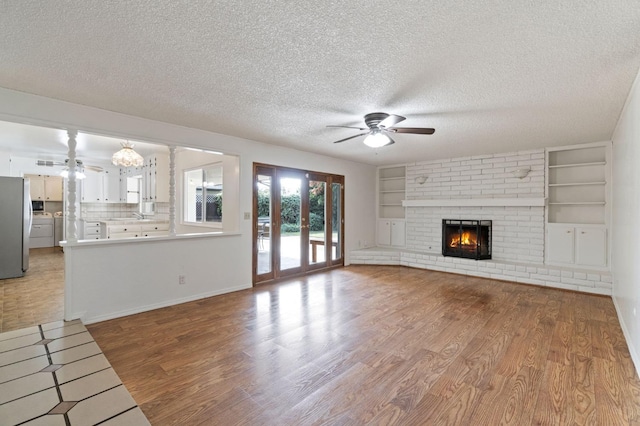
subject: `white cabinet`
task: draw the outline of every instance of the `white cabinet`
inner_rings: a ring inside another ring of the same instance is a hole
[[[120,203],[137,204],[140,200],[140,188],[141,178],[133,177],[128,176],[127,171],[122,168],[120,176]]]
[[[549,224],[547,231],[547,263],[562,265],[570,265],[584,267],[594,267],[601,268],[607,266],[607,229],[603,226],[586,226],[557,225]]]
[[[25,177],[29,178],[30,182],[30,195],[32,200],[45,200],[45,190],[44,175],[25,175]]]
[[[81,201],[87,203],[92,203],[103,202],[103,185],[102,174],[98,172],[90,170],[86,170],[85,173],[86,177],[81,181]]]
[[[169,222],[162,222],[146,223],[134,223],[118,224],[102,223],[100,229],[101,238],[111,239],[132,238],[156,236],[168,236]]]
[[[79,239],[101,239],[100,232],[100,222],[96,221],[90,221],[82,220],[83,225],[82,228],[82,234]]]
[[[115,203],[120,203],[120,171],[117,169],[106,169],[100,172],[89,170],[85,171],[86,178],[81,181],[82,189],[81,198],[81,202]]]
[[[598,266],[602,267],[607,265],[607,233],[605,227],[597,228],[578,227],[575,229],[576,241],[576,256],[575,263],[579,265]]]
[[[388,246],[403,247],[405,244],[405,219],[379,219],[377,229],[377,245]]]
[[[405,244],[405,210],[401,203],[405,198],[406,166],[402,166],[382,167],[378,169],[378,214],[377,239],[377,244],[383,246],[403,247]]]
[[[120,174],[118,169],[105,169],[103,173],[102,181],[103,189],[103,196],[104,202],[109,203],[116,203],[121,202],[120,197]]]
[[[63,201],[63,180],[61,176],[44,176],[44,183],[45,201],[56,201],[60,202]]]
[[[573,227],[569,226],[559,226],[555,227],[550,227],[547,231],[547,259],[549,263],[553,263],[570,264],[574,262],[574,249],[575,231]]]
[[[58,176],[38,175],[25,175],[25,178],[29,178],[30,182],[30,194],[32,200],[53,201],[59,202],[63,201],[63,182],[62,177]]]
[[[547,221],[546,262],[550,264],[569,265],[585,267],[606,268],[608,264],[608,230],[610,213],[609,198],[611,174],[609,161],[611,147],[610,143],[596,143],[556,148],[548,148],[547,153],[547,202],[546,217]]]
[[[169,202],[169,160],[168,155],[158,153],[145,158],[145,163],[143,176],[142,193],[142,200],[153,202]]]

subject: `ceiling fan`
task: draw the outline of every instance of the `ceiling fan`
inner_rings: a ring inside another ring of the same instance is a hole
[[[36,160],[36,165],[41,166],[51,167],[56,166],[60,166],[69,167],[69,161],[67,158],[64,162],[60,161],[42,160]],[[98,172],[103,172],[104,170],[101,166],[88,165],[84,165],[82,160],[76,159],[76,165],[79,169],[83,169]]]
[[[367,135],[363,142],[370,147],[380,147],[396,143],[389,135],[391,133],[399,133],[420,134],[429,135],[434,133],[436,129],[430,128],[411,128],[393,127],[407,118],[402,116],[380,112],[366,114],[364,117],[366,128],[358,127],[335,125],[329,125],[326,127],[347,128],[362,130],[367,130],[365,132],[336,141],[333,143],[341,143],[357,137]]]

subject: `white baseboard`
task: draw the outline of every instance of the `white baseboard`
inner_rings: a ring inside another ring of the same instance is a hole
[[[621,311],[618,305],[615,297],[612,298],[614,305],[623,334],[624,335],[631,358],[636,370],[636,373],[640,379],[640,358],[631,343],[633,340],[620,313]]]
[[[246,289],[251,288],[251,286],[238,286],[236,287],[230,287],[187,297],[165,301],[153,304],[141,306],[110,313],[93,316],[86,316],[87,314],[83,313],[85,317],[72,315],[72,317],[81,318],[84,324],[91,324],[108,320],[122,317],[153,310],[176,305],[193,301]]]

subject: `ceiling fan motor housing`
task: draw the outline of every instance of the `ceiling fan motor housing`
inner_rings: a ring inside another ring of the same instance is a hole
[[[364,120],[367,126],[371,129],[379,128],[378,127],[379,123],[381,122],[388,117],[389,117],[389,114],[380,112],[376,112],[374,113],[370,113],[365,115]]]

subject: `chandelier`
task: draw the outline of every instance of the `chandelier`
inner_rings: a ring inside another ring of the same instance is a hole
[[[139,167],[143,165],[144,161],[143,157],[139,154],[133,150],[133,144],[126,142],[121,142],[122,149],[115,153],[112,157],[112,161],[113,165],[117,166],[128,167]]]

